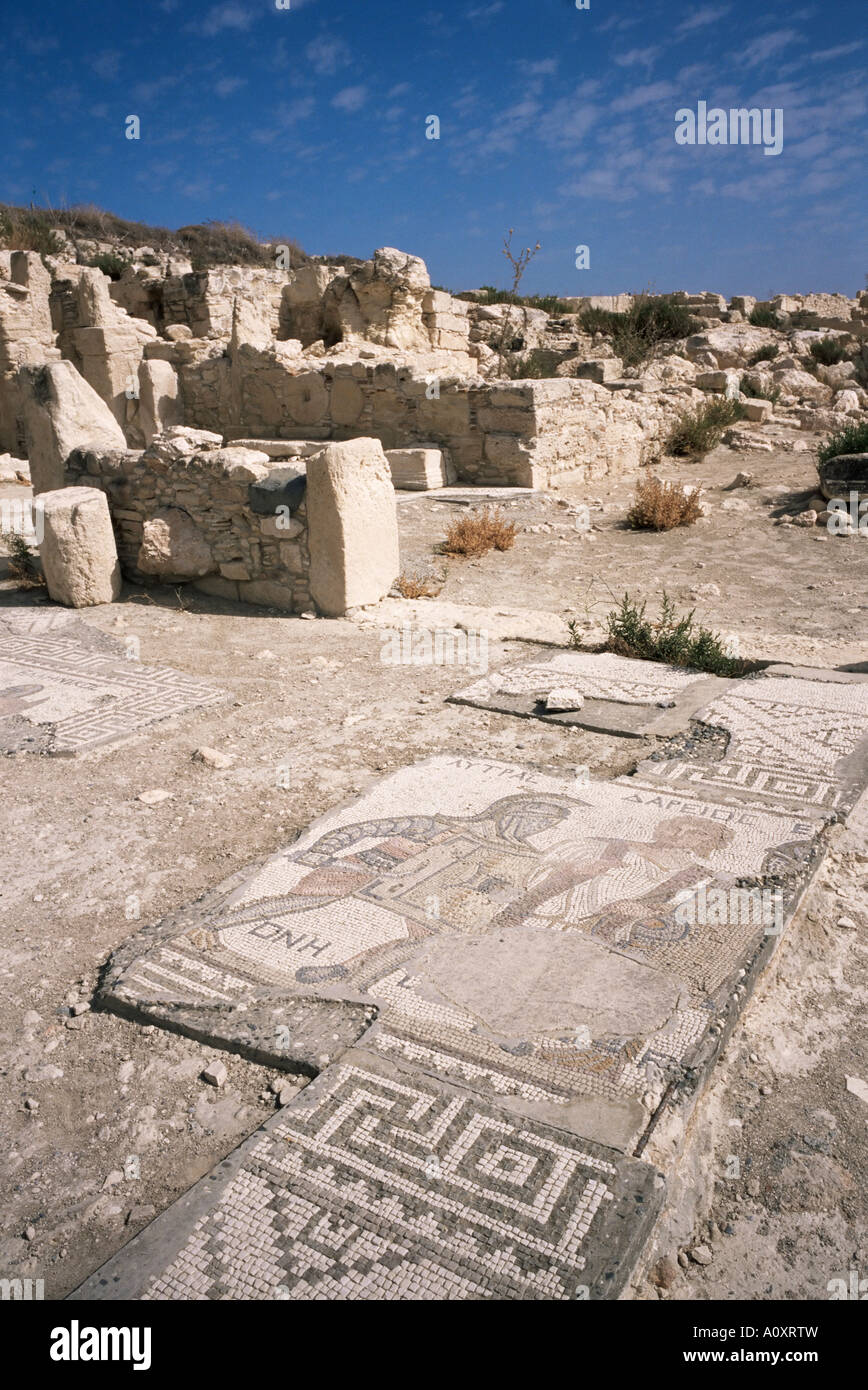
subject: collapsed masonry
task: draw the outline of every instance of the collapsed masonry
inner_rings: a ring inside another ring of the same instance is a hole
[[[231,266],[194,273],[188,262],[141,247],[115,282],[95,267],[28,252],[0,252],[0,449],[28,456],[36,494],[72,485],[98,487],[108,498],[122,566],[128,579],[188,579],[226,596],[296,611],[321,604],[310,579],[323,538],[311,535],[304,496],[316,466],[340,467],[324,446],[360,440],[380,508],[393,508],[380,477],[386,450],[396,486],[425,487],[453,480],[490,486],[557,487],[566,477],[596,478],[633,469],[658,455],[674,415],[710,390],[729,389],[726,369],[745,366],[758,347],[786,339],[784,354],[755,368],[761,379],[782,392],[780,409],[803,413],[796,424],[863,411],[868,401],[851,360],[809,374],[803,369],[814,338],[838,334],[858,341],[868,335],[868,296],[812,295],[769,302],[781,329],[755,328],[745,321],[757,302],[714,295],[678,296],[705,328],[631,376],[602,337],[583,333],[577,313],[554,318],[539,309],[464,301],[432,287],[423,261],[392,248],[379,249],[369,262],[311,263],[289,270]],[[511,381],[502,377],[504,351],[544,349],[558,359],[550,378]],[[362,502],[350,493],[334,513],[338,535],[353,535],[343,511]],[[625,310],[630,296],[574,303]]]

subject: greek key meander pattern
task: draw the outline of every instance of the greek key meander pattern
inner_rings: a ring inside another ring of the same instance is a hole
[[[395,1080],[357,1066],[337,1064],[319,1079],[314,1104],[295,1104],[262,1140],[212,1210],[196,1224],[176,1258],[147,1286],[144,1299],[374,1299],[453,1298],[568,1299],[602,1293],[599,1255],[591,1269],[585,1252],[591,1235],[605,1253],[619,1170],[605,1148],[488,1107],[472,1095],[439,1089],[423,1078]]]

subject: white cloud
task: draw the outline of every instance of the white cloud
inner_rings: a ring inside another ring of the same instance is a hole
[[[368,95],[367,88],[363,85],[358,85],[345,88],[336,94],[331,103],[336,109],[343,110],[351,113],[360,110],[365,104]]]
[[[246,85],[247,79],[238,77],[227,77],[216,81],[214,89],[217,95],[225,98]]]
[[[674,84],[668,81],[661,81],[638,87],[612,102],[610,110],[618,112],[634,110],[642,106],[664,101],[669,99],[676,93],[677,89]]]
[[[333,75],[339,68],[347,65],[351,57],[351,50],[344,40],[321,35],[309,43],[305,50],[305,55],[316,73],[323,75]]]
[[[742,53],[742,62],[745,68],[757,67],[795,41],[802,41],[802,36],[792,29],[780,29],[760,36],[746,44]]]
[[[635,48],[621,54],[614,54],[614,62],[621,67],[630,67],[641,65],[652,67],[661,51],[658,45],[644,48]]]
[[[231,0],[213,7],[199,28],[201,33],[207,36],[213,36],[224,30],[231,29],[246,31],[253,24],[254,14],[249,8]]]
[[[676,37],[680,37],[684,35],[717,22],[728,14],[731,8],[730,4],[720,5],[709,4],[701,7],[693,12],[677,26],[674,32]]]

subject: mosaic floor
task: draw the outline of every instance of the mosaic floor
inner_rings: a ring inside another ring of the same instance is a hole
[[[125,738],[155,721],[223,700],[224,694],[200,680],[165,667],[146,666],[127,658],[121,644],[62,610],[0,612],[0,751],[72,755]]]
[[[564,1299],[614,1297],[659,1205],[663,1179],[631,1156],[680,1087],[699,1087],[822,854],[824,828],[868,782],[868,678],[776,668],[739,682],[723,682],[694,717],[722,732],[711,758],[688,739],[682,758],[643,762],[636,775],[597,783],[485,759],[441,756],[383,778],[366,796],[317,820],[290,848],[234,879],[180,916],[133,937],[109,963],[98,996],[104,1006],[173,1027],[189,1017],[193,1034],[250,1052],[260,1060],[319,1073],[316,1081],[239,1151],[216,1187],[201,1183],[78,1292],[82,1298]],[[628,685],[621,669],[587,658],[590,680],[638,698],[679,696],[670,673],[644,670]],[[684,911],[684,906],[748,892],[776,897],[776,916]]]
[[[77,1299],[210,1300],[444,1300],[455,1299],[584,1300],[616,1297],[661,1203],[662,1185],[651,1167],[544,1125],[513,1118],[469,1093],[354,1052],[328,1070],[247,1144],[243,1160],[208,1192],[194,1190],[186,1224],[169,1221],[171,1209],[72,1296]]]

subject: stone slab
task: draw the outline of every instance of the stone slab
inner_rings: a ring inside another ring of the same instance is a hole
[[[230,1158],[131,1242],[69,1297],[73,1300],[192,1300],[609,1300],[621,1293],[662,1203],[664,1181],[652,1167],[552,1127],[514,1116],[468,1091],[407,1070],[357,1049],[329,1068]]]
[[[7,753],[27,752],[70,756],[129,737],[156,721],[225,700],[225,694],[195,677],[163,667],[146,666],[135,660],[126,659],[124,645],[66,613],[52,608],[0,613],[0,751]]]
[[[599,732],[633,737],[668,736],[686,729],[693,714],[715,695],[729,688],[731,681],[658,663],[639,661],[609,653],[598,654],[570,651],[515,664],[487,675],[450,697],[452,702]],[[577,690],[585,697],[581,710],[556,713],[545,710],[546,694],[559,686]]]

